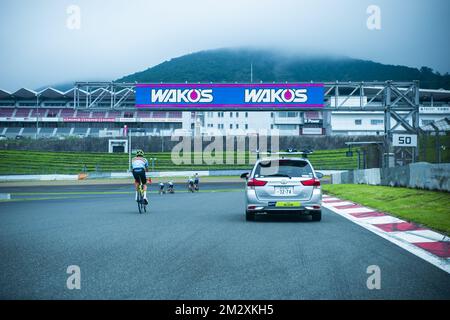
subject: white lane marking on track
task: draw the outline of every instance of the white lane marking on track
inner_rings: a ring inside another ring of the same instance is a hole
[[[407,241],[411,243],[426,242],[448,241],[448,238],[436,232],[429,230],[415,230],[413,231],[405,231],[401,232],[395,231],[397,232],[391,232],[391,235],[397,237],[395,238],[400,238]]]
[[[323,200],[328,201],[336,201],[334,200],[344,201],[340,199],[335,197],[325,197],[327,198],[323,198]]]
[[[358,213],[362,213],[375,212],[375,210],[363,207],[359,208],[355,208],[345,209],[339,209],[333,208],[336,210],[341,212],[342,213],[347,214]]]
[[[450,274],[450,259],[440,258],[427,251],[420,248],[411,243],[406,241],[403,239],[396,238],[390,235],[391,232],[386,232],[380,229],[373,225],[366,223],[360,219],[336,209],[329,205],[324,203],[322,206],[339,215],[372,232],[394,244],[404,249],[422,259],[430,263],[444,271]]]
[[[354,203],[346,201],[341,201],[343,202],[337,202],[328,204],[334,207],[345,205],[351,205]]]
[[[386,216],[376,217],[370,217],[358,218],[360,221],[371,224],[382,224],[397,223],[401,223],[406,221],[387,215]]]

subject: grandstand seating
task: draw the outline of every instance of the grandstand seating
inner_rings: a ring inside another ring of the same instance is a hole
[[[28,117],[30,113],[30,111],[33,109],[27,108],[18,108],[16,112],[15,117]]]
[[[67,108],[65,109],[61,109],[60,117],[67,117],[65,118],[73,117],[74,113],[75,113],[74,110],[75,109],[71,109]]]
[[[27,127],[22,131],[21,135],[26,137],[30,137],[35,136],[36,132],[36,127]]]
[[[93,113],[92,111],[91,118],[105,118],[106,114],[106,111],[94,111]]]
[[[59,113],[60,109],[48,109],[47,114],[46,112],[46,117],[57,117]]]
[[[74,127],[74,129],[72,133],[72,135],[86,135],[87,132],[87,128],[79,127]]]
[[[14,138],[18,135],[19,135],[21,128],[19,127],[9,127],[7,130],[5,135],[10,138]]]
[[[168,112],[162,111],[154,111],[140,110],[135,112],[131,111],[90,111],[80,110],[75,114],[75,110],[70,108],[41,108],[37,109],[33,108],[0,108],[0,117],[12,117],[15,111],[15,116],[20,117],[33,117],[37,114],[41,117],[56,117],[69,118],[73,117],[88,118],[106,118],[127,117],[150,118],[182,118],[182,111],[172,111]]]
[[[47,137],[49,137],[53,135],[54,128],[50,128],[46,127],[45,128],[41,128],[39,132],[39,134],[42,138],[42,136]]]
[[[88,118],[90,117],[90,113],[92,112],[88,111],[78,111],[76,115],[77,118]]]
[[[182,117],[182,111],[170,111],[132,110],[123,111],[119,110],[114,110],[110,111],[106,110],[102,111],[96,110],[97,111],[81,110],[75,111],[75,109],[67,107],[43,107],[39,108],[27,107],[6,107],[0,107],[0,117],[16,117],[21,118],[34,117],[39,116],[39,122],[46,121],[45,118],[89,118],[93,119],[104,118],[143,118],[147,119],[151,118],[156,120],[173,119],[179,121]],[[70,127],[60,127],[55,131],[55,127],[40,127],[38,136],[43,137],[77,135],[86,135],[89,131],[89,136],[99,136],[99,131],[105,128],[111,128],[111,124],[105,124],[104,128],[102,127],[83,125],[82,126],[77,123],[73,123]],[[0,134],[5,130],[5,135],[9,138],[14,138],[19,134],[25,137],[34,137],[36,133],[36,122],[27,122],[21,127],[10,127],[8,122],[1,123]],[[146,131],[149,134],[160,134],[156,128],[147,128]]]
[[[14,111],[14,108],[0,108],[0,117],[11,117]]]
[[[66,136],[70,134],[71,128],[67,127],[63,127],[65,128],[58,128],[56,132],[56,135],[59,136]]]
[[[100,128],[91,128],[89,135],[90,136],[98,136],[99,134]]]
[[[134,112],[126,111],[124,113],[124,117],[127,118],[133,118],[135,113]]]
[[[109,111],[108,113],[108,117],[111,118],[121,117],[123,116],[123,112],[121,111]]]
[[[152,112],[148,111],[137,111],[137,117],[140,118],[151,118],[152,116]]]

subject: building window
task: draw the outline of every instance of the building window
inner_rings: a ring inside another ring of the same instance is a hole
[[[435,121],[431,120],[422,120],[421,119],[422,125],[427,125]]]
[[[275,117],[274,116],[274,114],[275,113],[271,112],[271,118]]]
[[[245,118],[248,118],[248,112],[245,112]]]
[[[239,118],[239,112],[236,112],[236,118]]]
[[[233,124],[230,124],[230,129],[233,129]]]
[[[384,123],[384,120],[380,119],[371,119],[371,125],[379,125]]]
[[[271,129],[275,128],[274,127],[273,123],[272,125],[271,123]]]
[[[245,124],[245,129],[248,129],[248,124]]]
[[[355,119],[354,121],[355,125],[362,125],[362,119]]]
[[[239,124],[236,124],[236,129],[239,129]]]
[[[230,112],[230,118],[234,117],[233,116],[233,112]]]

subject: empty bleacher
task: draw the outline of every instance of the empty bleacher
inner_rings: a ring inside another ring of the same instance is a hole
[[[44,127],[46,128],[41,128],[39,134],[42,138],[42,136],[47,137],[49,137],[53,135],[54,128],[48,127]]]
[[[58,128],[56,132],[56,135],[59,136],[68,136],[70,134],[71,128],[69,127],[64,127],[62,128]]]
[[[60,117],[66,118],[73,117],[75,112],[75,110],[74,109],[64,108],[66,109],[61,109]]]
[[[23,130],[21,135],[25,137],[34,137],[36,134],[36,127],[25,127],[24,130]]]
[[[131,111],[130,110],[126,111],[92,111],[80,110],[76,111],[75,109],[67,108],[0,108],[0,117],[12,117],[13,113],[17,117],[34,117],[37,115],[40,117],[54,117],[69,118],[73,117],[80,118],[104,118],[108,115],[108,118],[115,118],[120,117],[131,118],[135,117],[142,118],[182,118],[182,111],[172,111],[168,112],[164,111],[149,111],[145,110]],[[305,116],[310,118],[315,117],[317,113],[311,112],[313,113],[305,113]]]
[[[79,127],[74,127],[74,129],[72,133],[72,135],[86,135],[87,131],[87,128]]]
[[[14,112],[14,108],[0,108],[0,117],[10,117],[12,116]]]
[[[79,110],[76,115],[77,118],[88,118],[90,117],[90,113],[92,112],[88,111],[81,111]]]
[[[108,113],[108,117],[111,118],[122,117],[122,113],[124,112],[120,111],[109,111]]]
[[[106,114],[106,111],[94,111],[93,113],[92,111],[91,118],[104,118]]]
[[[150,111],[137,111],[137,117],[140,118],[151,118],[152,116],[152,112]]]
[[[9,127],[6,132],[5,134],[7,136],[5,137],[14,138],[18,135],[19,135],[21,128],[19,127]]]
[[[98,138],[99,134],[100,129],[104,129],[102,128],[91,128],[89,135],[90,136],[97,136]]]
[[[33,109],[27,108],[18,108],[16,112],[15,117],[28,117],[30,113],[30,111]]]
[[[47,114],[46,112],[46,117],[58,117],[58,115],[60,111],[60,109],[48,109]]]

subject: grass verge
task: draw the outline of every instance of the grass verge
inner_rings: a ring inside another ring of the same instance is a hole
[[[389,213],[400,218],[417,223],[450,235],[450,193],[444,192],[395,187],[346,184],[337,184],[335,185],[322,185],[324,192],[334,195],[342,199],[347,199],[383,212]]]

